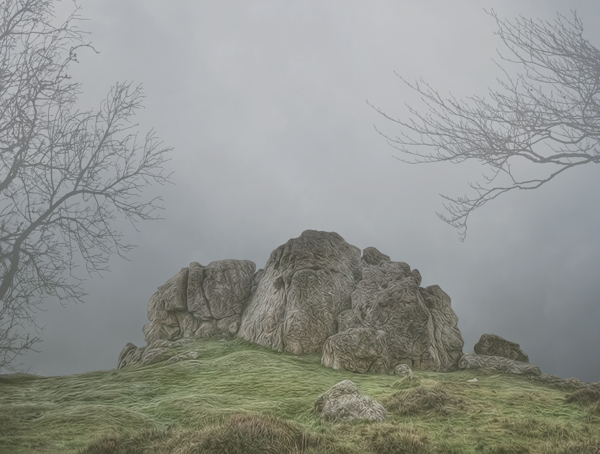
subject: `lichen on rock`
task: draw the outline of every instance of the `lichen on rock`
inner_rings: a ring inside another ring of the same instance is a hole
[[[279,350],[299,354],[320,352],[326,339],[337,332],[337,317],[343,311],[350,308],[350,300],[352,292],[360,276],[360,250],[349,244],[337,233],[307,230],[298,238],[292,239],[272,252],[256,290],[243,316],[238,336],[248,341]]]
[[[465,355],[460,359],[458,366],[461,370],[467,369],[486,368],[492,368],[501,372],[522,375],[533,375],[538,376],[543,375],[537,366],[499,356],[479,355],[473,352]]]
[[[360,393],[355,383],[349,380],[345,380],[338,383],[317,398],[314,404],[314,410],[320,417],[323,421],[338,422],[346,422],[356,420],[360,420],[383,421],[387,416],[387,412],[385,408],[375,400]]]
[[[420,288],[421,274],[403,262],[394,262],[373,247],[364,249],[361,278],[352,294],[352,308],[340,314],[338,320],[341,334],[346,330],[363,327],[385,332],[387,345],[388,361],[392,366],[402,363],[416,369],[443,371],[455,370],[459,359],[462,355],[463,340],[457,325],[458,319],[452,309],[449,296],[438,286]]]
[[[323,353],[322,362],[326,366],[358,372],[393,372],[395,365],[405,364],[412,368],[439,371],[455,370],[462,353],[463,342],[449,296],[438,286],[420,287],[422,278],[420,272],[403,262],[392,261],[389,256],[370,246],[362,252],[334,232],[308,230],[274,250],[264,268],[257,271],[254,263],[247,260],[219,260],[204,266],[194,261],[158,288],[148,302],[148,323],[143,329],[147,345],[162,341],[220,336],[237,336],[253,343],[296,354]],[[118,362],[127,364],[161,357],[161,353],[129,349]]]
[[[148,316],[150,323],[144,326],[145,342],[150,343],[157,340],[176,340],[181,338],[208,337],[220,334],[235,335],[239,327],[243,311],[253,289],[256,265],[252,262],[247,260],[223,260],[212,262],[205,267],[194,261],[188,268],[182,268],[180,272],[165,283],[148,301]]]
[[[475,354],[483,355],[504,357],[509,359],[526,363],[529,363],[529,357],[520,348],[519,344],[509,341],[495,334],[483,334],[480,339],[474,347]]]
[[[391,372],[391,366],[389,362],[389,354],[386,341],[387,334],[383,331],[378,331],[372,328],[352,328],[333,335],[328,338],[323,347],[322,359],[321,363],[325,366],[335,369],[342,369],[360,373],[373,372],[381,372],[386,373]]]

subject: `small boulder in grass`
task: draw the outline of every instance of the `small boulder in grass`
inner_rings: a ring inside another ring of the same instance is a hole
[[[344,380],[331,388],[316,399],[314,406],[315,413],[318,413],[323,421],[336,422],[346,422],[358,419],[376,421],[382,421],[387,417],[387,412],[384,407],[375,400],[368,396],[362,395],[359,391],[355,383],[349,380]]]
[[[474,347],[475,353],[479,355],[495,356],[507,358],[516,361],[527,363],[529,363],[528,355],[521,350],[519,344],[509,341],[495,334],[483,334],[480,339]]]
[[[405,376],[411,378],[414,376],[414,375],[410,367],[406,364],[399,364],[395,366],[394,371],[395,374]]]

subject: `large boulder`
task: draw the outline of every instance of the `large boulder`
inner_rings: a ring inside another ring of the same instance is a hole
[[[389,355],[386,342],[386,333],[382,331],[378,331],[372,328],[352,328],[331,336],[327,339],[323,347],[322,360],[322,364],[337,370],[342,369],[360,373],[373,372],[391,372],[391,368],[389,362]]]
[[[359,419],[363,420],[382,421],[386,418],[387,412],[384,407],[375,400],[360,393],[356,385],[351,380],[345,380],[338,383],[317,398],[314,404],[314,410],[320,417],[323,421],[340,422],[346,422]]]
[[[337,233],[307,230],[298,238],[292,239],[272,252],[255,292],[243,316],[238,336],[246,340],[282,351],[287,351],[297,354],[320,352],[326,339],[337,332],[337,316],[351,307],[351,295],[360,277],[360,250],[349,244]]]
[[[474,347],[474,352],[480,355],[498,356],[521,362],[529,363],[528,355],[521,350],[519,344],[506,340],[499,336],[494,334],[483,334],[480,339]]]
[[[408,264],[401,262],[394,262],[374,248],[366,248],[363,254],[362,277],[352,294],[352,308],[339,315],[339,333],[356,328],[372,328],[386,333],[388,360],[392,367],[398,364],[406,364],[412,368],[439,371],[456,370],[458,361],[462,355],[463,340],[457,327],[458,319],[451,307],[451,298],[436,285],[425,288],[419,287],[421,276],[417,270],[411,270]],[[330,356],[339,355],[334,344]]]
[[[358,372],[376,371],[392,372],[399,363],[412,368],[439,371],[455,370],[464,345],[449,296],[437,286],[421,287],[421,274],[406,263],[391,261],[390,257],[370,246],[363,251],[349,244],[338,233],[308,230],[273,251],[264,269],[256,271],[255,263],[244,260],[220,260],[205,266],[195,262],[172,277],[153,294],[148,303],[148,317],[150,321],[143,329],[147,344],[183,339],[212,337],[217,335],[238,336],[253,343],[296,354],[323,353],[323,365]],[[124,351],[118,364],[162,357],[159,351],[152,353],[130,348]]]
[[[144,326],[143,330],[148,344],[158,340],[166,340],[171,341],[183,338],[200,337],[208,337],[221,334],[235,335],[239,328],[243,311],[253,289],[255,278],[255,264],[247,260],[223,260],[212,262],[206,267],[194,262],[187,268],[182,268],[179,273],[170,279],[155,292],[148,302],[148,316],[150,323]]]
[[[465,355],[460,359],[458,366],[459,370],[485,368],[491,368],[499,371],[503,373],[508,373],[522,375],[541,376],[542,374],[538,366],[532,365],[519,361],[512,360],[504,357],[497,356],[479,355],[473,352]]]

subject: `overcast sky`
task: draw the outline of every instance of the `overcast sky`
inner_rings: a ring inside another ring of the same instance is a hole
[[[600,8],[596,0],[492,0],[301,1],[85,0],[82,14],[91,20],[82,24],[99,54],[83,53],[71,74],[83,83],[82,108],[96,107],[114,82],[127,80],[143,83],[146,93],[145,108],[137,117],[142,132],[154,127],[165,144],[174,148],[169,166],[175,186],[151,188],[148,193],[164,196],[164,220],[140,225],[140,234],[123,224],[123,229],[138,246],[129,256],[130,262],[114,257],[110,273],[86,281],[86,304],[61,306],[49,299],[37,321],[46,328],[39,351],[21,358],[32,374],[59,375],[114,368],[125,343],[145,344],[141,326],[147,323],[146,304],[155,289],[193,260],[205,265],[217,259],[250,259],[263,268],[272,250],[307,229],[334,231],[362,250],[370,246],[421,271],[424,286],[439,284],[451,297],[468,353],[483,333],[494,333],[518,344],[543,372],[590,381],[600,381],[600,235],[598,165],[578,167],[538,190],[505,195],[476,211],[470,220],[468,240],[461,244],[456,230],[439,220],[434,212],[443,210],[440,194],[464,195],[483,170],[482,166],[441,164],[410,166],[393,159],[394,151],[374,129],[374,125],[392,136],[400,131],[366,104],[367,100],[395,117],[407,118],[406,102],[419,108],[419,100],[393,72],[412,80],[422,76],[438,90],[461,98],[473,94],[484,95],[500,73],[492,60],[499,43],[495,22],[482,8],[494,8],[502,18],[521,16],[548,19],[575,9],[583,20],[587,39],[600,48]],[[59,11],[69,10],[71,2],[63,2]]]

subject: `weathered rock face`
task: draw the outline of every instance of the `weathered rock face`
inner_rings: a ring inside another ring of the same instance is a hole
[[[253,289],[255,274],[255,263],[245,260],[220,260],[203,267],[198,263],[191,263],[189,268],[182,268],[180,272],[169,280],[153,295],[148,303],[148,317],[151,322],[143,327],[147,344],[157,340],[174,340],[193,337],[209,337],[223,333],[233,335],[237,333],[245,305]]]
[[[127,361],[125,361],[125,360],[130,353],[138,349],[133,343],[127,343],[125,347],[122,350],[119,356],[117,364],[117,369],[121,369],[127,365]]]
[[[352,328],[330,336],[326,341],[323,347],[322,364],[337,370],[340,369],[363,373],[368,372],[390,372],[389,355],[386,342],[386,333],[383,331],[378,331],[372,328]]]
[[[451,308],[450,299],[438,286],[420,288],[421,274],[403,262],[392,262],[388,256],[371,247],[365,249],[360,259],[358,249],[348,244],[336,233],[306,231],[298,238],[290,240],[272,253],[255,293],[243,317],[238,336],[255,343],[299,354],[323,351],[323,365],[360,372],[390,370],[400,362],[414,368],[440,371],[455,370],[462,353],[463,341],[457,326],[458,319]]]
[[[153,352],[127,347],[119,359],[119,364],[142,363],[163,357],[156,342],[236,334],[247,341],[296,354],[323,353],[322,363],[330,367],[360,372],[393,372],[396,365],[405,364],[412,368],[439,371],[455,370],[464,345],[450,299],[438,286],[421,287],[421,274],[405,263],[391,261],[390,257],[371,247],[364,249],[362,256],[359,249],[349,244],[337,233],[308,230],[273,251],[264,269],[255,272],[255,263],[245,260],[220,260],[205,266],[195,262],[184,268],[159,288],[147,304],[150,323],[143,328],[147,344],[154,345]]]
[[[600,392],[600,381],[596,382],[588,383],[583,382],[579,379],[575,377],[566,378],[562,378],[552,374],[545,374],[543,373],[539,375],[529,375],[527,378],[531,380],[540,381],[560,387],[566,390],[571,389],[589,389],[596,392]]]
[[[440,371],[455,370],[461,356],[464,343],[457,327],[458,319],[452,309],[449,296],[441,290],[439,286],[419,287],[421,276],[417,270],[411,270],[408,264],[401,262],[393,262],[374,248],[366,248],[363,255],[362,277],[352,295],[352,308],[340,314],[339,321],[340,334],[348,330],[361,327],[372,328],[386,333],[387,350],[389,355],[388,362],[392,367],[398,364],[406,364],[413,368]],[[333,345],[331,356],[339,355]]]
[[[498,356],[522,362],[529,363],[528,355],[521,350],[519,344],[506,340],[499,336],[494,334],[483,334],[478,342],[474,347],[474,351],[479,355]]]
[[[351,380],[345,380],[331,387],[327,392],[320,395],[315,402],[314,407],[314,411],[319,414],[322,420],[335,422],[350,421],[358,419],[378,421],[382,421],[387,417],[387,412],[383,406],[373,399],[360,393],[356,385]]]
[[[350,308],[352,291],[360,277],[360,250],[344,241],[342,237],[336,233],[322,232],[307,230],[298,238],[292,239],[272,252],[254,295],[243,316],[238,336],[249,341],[283,351],[287,351],[297,354],[320,352],[326,339],[337,332],[337,317],[341,312]]]
[[[187,359],[195,359],[200,355],[196,352],[189,352],[181,354],[177,353],[176,348],[180,347],[190,340],[186,339],[181,339],[177,341],[157,340],[147,345],[138,348],[133,343],[128,343],[123,349],[119,357],[117,369],[122,369],[127,367],[153,364],[167,360],[172,363]]]
[[[501,372],[522,375],[540,376],[542,374],[538,366],[532,365],[519,361],[512,360],[504,357],[497,356],[479,355],[474,353],[470,353],[465,355],[460,359],[458,367],[462,370],[467,369],[488,368],[492,368]]]

